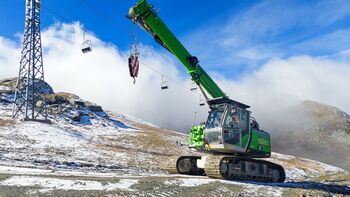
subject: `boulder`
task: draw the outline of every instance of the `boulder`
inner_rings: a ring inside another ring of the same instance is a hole
[[[91,105],[87,107],[89,108],[88,109],[92,111],[93,112],[103,112],[103,110],[101,106],[95,105]]]

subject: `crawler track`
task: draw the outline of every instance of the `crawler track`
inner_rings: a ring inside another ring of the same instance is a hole
[[[243,158],[239,157],[231,156],[215,155],[211,155],[207,157],[205,164],[205,173],[208,177],[213,178],[231,180],[253,181],[262,182],[285,182],[285,173],[283,167],[277,164],[268,161]]]
[[[168,171],[171,174],[202,175],[205,175],[211,178],[230,180],[252,181],[263,182],[285,182],[285,172],[282,166],[268,161],[245,158],[228,155],[208,155],[205,161],[204,169],[198,168],[197,165],[197,159],[201,158],[198,156],[177,156],[168,158],[168,160],[164,169]]]
[[[200,156],[175,156],[169,158],[164,169],[170,173],[171,174],[177,174],[196,175],[204,175],[204,169],[201,169],[197,167],[197,159],[200,159]]]

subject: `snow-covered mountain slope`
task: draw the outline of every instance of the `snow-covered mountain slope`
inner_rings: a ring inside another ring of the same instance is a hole
[[[14,121],[11,116],[13,107],[11,101],[13,98],[13,89],[14,80],[6,80],[6,84],[0,82],[0,86],[7,91],[0,94],[1,98],[0,107],[0,164],[42,168],[61,169],[76,169],[92,171],[96,171],[113,172],[121,174],[135,174],[139,175],[145,173],[151,174],[158,173],[159,165],[156,164],[160,158],[170,154],[179,154],[180,150],[175,145],[177,139],[185,136],[179,133],[167,131],[159,128],[149,123],[133,117],[115,113],[106,112],[99,106],[83,100],[75,95],[67,93],[59,93],[47,95],[49,116],[52,122],[51,124],[43,124],[36,122],[28,122]]]
[[[53,123],[47,124],[35,122],[24,122],[11,120],[13,92],[9,80],[5,83],[0,83],[0,133],[0,196],[15,194],[66,196],[66,195],[83,196],[88,194],[103,195],[113,194],[126,195],[184,196],[196,194],[229,196],[236,195],[266,195],[271,196],[305,194],[309,193],[318,194],[338,193],[343,194],[350,194],[350,178],[345,171],[339,168],[315,161],[282,154],[274,153],[269,160],[285,166],[287,177],[287,183],[277,184],[246,183],[211,179],[204,177],[180,176],[168,175],[162,168],[162,164],[166,161],[168,156],[183,154],[193,154],[188,148],[176,146],[176,140],[186,141],[187,135],[162,129],[138,119],[129,116],[104,111],[101,107],[81,99],[76,95],[65,93],[48,94],[49,116]]]

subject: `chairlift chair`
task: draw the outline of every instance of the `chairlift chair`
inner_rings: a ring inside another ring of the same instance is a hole
[[[199,100],[199,104],[200,106],[204,106],[205,104],[205,99],[201,96],[203,95],[200,95]]]
[[[168,81],[164,80],[164,75],[162,75],[161,89],[163,90],[168,89]]]
[[[83,42],[82,47],[82,51],[83,53],[87,53],[92,51],[92,45],[91,40],[87,40]]]
[[[92,51],[92,44],[91,40],[86,40],[85,37],[85,30],[83,36],[82,51],[83,53],[87,53]]]
[[[193,91],[197,90],[197,86],[196,83],[192,82],[190,90]]]

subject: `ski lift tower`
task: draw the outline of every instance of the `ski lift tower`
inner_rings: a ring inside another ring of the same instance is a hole
[[[40,0],[26,0],[26,7],[25,24],[23,44],[23,48],[21,54],[20,67],[15,92],[13,115],[13,118],[18,118],[23,116],[23,120],[38,121],[49,122],[47,118],[46,103],[43,93],[43,89],[46,83],[44,81],[44,76],[42,52],[40,25]]]

